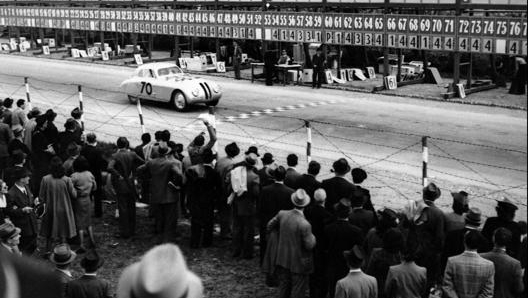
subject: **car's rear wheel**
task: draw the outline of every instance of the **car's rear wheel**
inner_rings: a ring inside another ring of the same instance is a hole
[[[219,102],[219,100],[215,100],[213,101],[207,102],[206,105],[209,106],[217,106]]]
[[[188,106],[186,98],[184,94],[180,91],[177,90],[172,93],[171,102],[171,106],[178,111],[183,111],[187,110]]]
[[[131,104],[137,104],[138,100],[139,100],[138,97],[132,96],[133,95],[128,95],[128,99]]]

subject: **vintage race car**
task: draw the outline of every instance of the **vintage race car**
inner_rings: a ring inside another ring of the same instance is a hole
[[[138,99],[167,102],[178,111],[184,111],[191,105],[201,103],[211,106],[216,106],[221,98],[222,94],[220,86],[214,82],[195,77],[185,73],[174,63],[166,62],[144,64],[138,67],[132,77],[122,82],[120,86],[127,95],[130,102],[136,104]]]

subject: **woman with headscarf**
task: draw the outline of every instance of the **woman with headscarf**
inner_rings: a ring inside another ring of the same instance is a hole
[[[70,178],[65,175],[65,171],[62,165],[62,161],[57,157],[53,157],[50,163],[50,174],[46,175],[42,180],[40,188],[39,198],[47,207],[47,211],[42,220],[40,235],[47,239],[47,251],[50,251],[53,240],[58,239],[60,243],[66,243],[67,239],[76,236],[76,230],[75,219],[72,206],[72,201],[76,198],[77,193]]]
[[[77,197],[73,202],[73,209],[75,217],[75,221],[80,240],[80,249],[76,252],[81,253],[86,251],[85,241],[84,240],[85,232],[87,232],[91,242],[95,246],[91,221],[91,194],[98,188],[94,177],[89,170],[89,165],[87,159],[80,155],[73,163],[73,168],[74,172],[71,176],[72,182],[77,193]]]

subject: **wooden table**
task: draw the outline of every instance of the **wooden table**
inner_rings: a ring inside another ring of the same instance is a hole
[[[286,84],[286,80],[287,76],[289,70],[296,70],[297,72],[297,86],[299,83],[300,76],[299,72],[303,73],[302,72],[302,65],[298,64],[294,64],[290,65],[286,64],[282,64],[278,65],[275,65],[276,70],[281,71],[283,74],[283,86],[287,85]]]
[[[253,84],[254,80],[254,71],[255,67],[264,67],[265,64],[263,63],[257,62],[253,62],[255,63],[250,63],[251,67],[251,81]]]

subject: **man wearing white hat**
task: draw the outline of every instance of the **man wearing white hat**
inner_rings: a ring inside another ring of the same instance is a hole
[[[314,270],[312,251],[316,243],[315,237],[312,233],[311,225],[305,218],[303,211],[310,201],[309,195],[302,189],[299,189],[290,196],[295,209],[284,211],[280,211],[268,224],[268,231],[278,231],[279,237],[276,262],[279,279],[279,298],[299,297],[305,297],[306,291],[308,287],[309,275]]]
[[[153,248],[148,251],[141,260],[125,268],[119,280],[117,291],[117,298],[203,298],[203,287],[201,281],[195,274],[188,270],[186,263],[179,247],[173,244],[164,244]]]

